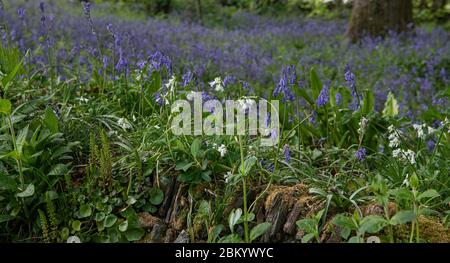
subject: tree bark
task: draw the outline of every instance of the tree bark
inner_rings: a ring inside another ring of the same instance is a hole
[[[355,0],[353,6],[351,18],[346,33],[347,38],[353,42],[355,42],[367,35],[372,36],[384,36],[390,30],[398,32],[405,31],[409,29],[413,22],[413,7],[412,0]]]

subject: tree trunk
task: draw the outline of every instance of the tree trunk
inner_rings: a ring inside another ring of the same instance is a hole
[[[346,34],[347,38],[354,42],[367,35],[372,36],[384,36],[390,29],[397,32],[406,31],[413,22],[413,7],[412,0],[355,0],[349,25]]]

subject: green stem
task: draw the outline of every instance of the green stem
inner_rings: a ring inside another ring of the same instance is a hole
[[[247,194],[246,181],[246,177],[245,179],[246,173],[244,163],[244,153],[241,136],[239,136],[239,143],[241,159],[241,170],[243,189],[243,206],[245,219],[244,222],[244,228],[245,242],[249,244],[249,231],[247,217],[248,219],[247,200]]]

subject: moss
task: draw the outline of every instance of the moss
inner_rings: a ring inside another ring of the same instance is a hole
[[[450,243],[450,231],[444,227],[444,225],[437,218],[431,217],[420,216],[418,220],[419,222],[420,234],[420,238],[421,242],[432,243]],[[396,228],[396,232],[397,242],[408,242],[410,234],[411,228],[411,223],[406,225],[401,225]]]

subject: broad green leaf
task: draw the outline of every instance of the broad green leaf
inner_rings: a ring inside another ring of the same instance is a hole
[[[235,234],[232,234],[225,236],[221,238],[218,242],[219,243],[243,243],[243,240],[238,236],[240,235]]]
[[[220,224],[220,225],[215,226],[209,230],[208,237],[208,242],[210,243],[215,242],[220,234],[224,229],[224,225]]]
[[[81,222],[79,220],[75,220],[73,221],[72,221],[71,225],[73,232],[77,232],[80,231],[81,227]]]
[[[10,215],[0,215],[0,223],[6,222],[15,218],[14,216]]]
[[[141,228],[132,228],[127,230],[126,229],[125,235],[126,239],[131,242],[132,241],[137,241],[141,239],[145,234],[145,231]]]
[[[3,190],[12,190],[17,188],[17,184],[15,180],[13,178],[6,175],[0,174],[0,189]]]
[[[5,99],[0,99],[0,113],[10,115],[11,113],[11,102],[9,100]]]
[[[310,85],[312,89],[313,98],[315,101],[318,97],[323,86],[321,81],[317,74],[316,70],[313,67],[310,72]]]
[[[162,203],[164,198],[164,195],[162,191],[158,188],[152,188],[150,191],[150,202],[154,205],[158,205]]]
[[[421,199],[433,199],[439,197],[440,195],[437,191],[433,189],[429,189],[422,193],[417,197],[417,199],[419,202],[423,200]]]
[[[403,224],[410,222],[413,222],[411,221],[415,220],[416,216],[414,212],[409,210],[404,210],[406,211],[400,211],[393,216],[390,220],[390,224],[394,225]]]
[[[315,233],[309,233],[305,235],[304,235],[301,240],[302,243],[307,243],[313,239],[315,235],[313,234]]]
[[[257,158],[255,156],[251,156],[244,161],[244,166],[242,171],[242,166],[241,169],[242,175],[244,176],[248,175],[253,167],[257,161]]]
[[[35,192],[35,188],[33,184],[29,184],[25,190],[15,195],[18,197],[24,198],[27,197],[33,196],[34,192]]]
[[[107,216],[106,217],[104,221],[105,221],[104,223],[106,228],[112,227],[117,221],[118,217],[112,214],[111,214]]]
[[[382,113],[383,115],[383,117],[394,117],[398,115],[399,111],[399,106],[394,96],[390,91],[389,93],[386,102],[385,101],[385,106]]]
[[[366,217],[361,220],[361,223],[359,228],[359,232],[364,233],[372,233],[370,234],[376,233],[380,231],[387,225],[387,220],[380,216],[371,215]]]
[[[332,221],[335,225],[340,227],[342,228],[346,228],[352,230],[356,230],[357,228],[354,223],[352,219],[341,214],[339,214],[335,216]]]
[[[270,228],[272,224],[268,222],[264,222],[264,223],[259,224],[252,228],[252,229],[250,232],[250,240],[251,242],[255,240],[262,235]]]
[[[201,146],[201,142],[200,138],[195,138],[191,145],[191,154],[195,157],[197,157],[199,153]]]
[[[305,219],[302,219],[297,221],[296,224],[298,227],[299,228],[303,230],[307,233],[315,233],[316,231],[316,225],[314,220],[309,218]]]
[[[235,225],[238,221],[242,215],[242,210],[240,208],[236,208],[238,209],[232,211],[230,214],[228,219],[229,227],[232,233],[234,231],[234,227]]]
[[[44,117],[44,122],[43,120],[45,127],[46,127],[53,133],[58,133],[58,119],[56,115],[53,111],[52,109],[48,108],[45,110]]]
[[[119,223],[119,227],[118,227],[121,232],[125,232],[128,228],[128,220],[123,221],[120,225]]]
[[[363,106],[362,111],[364,115],[368,115],[370,113],[374,111],[375,107],[375,97],[372,91],[373,90],[366,90],[365,93],[363,102]]]
[[[83,204],[83,206],[82,204],[79,210],[79,214],[80,218],[85,218],[91,216],[92,212],[92,210],[91,206],[87,204]]]
[[[49,176],[53,176],[64,175],[68,172],[68,165],[64,164],[57,164],[55,165],[54,165],[48,174]]]
[[[98,212],[100,213],[96,213],[94,218],[96,222],[97,221],[102,221],[104,220],[106,216],[104,212]]]

